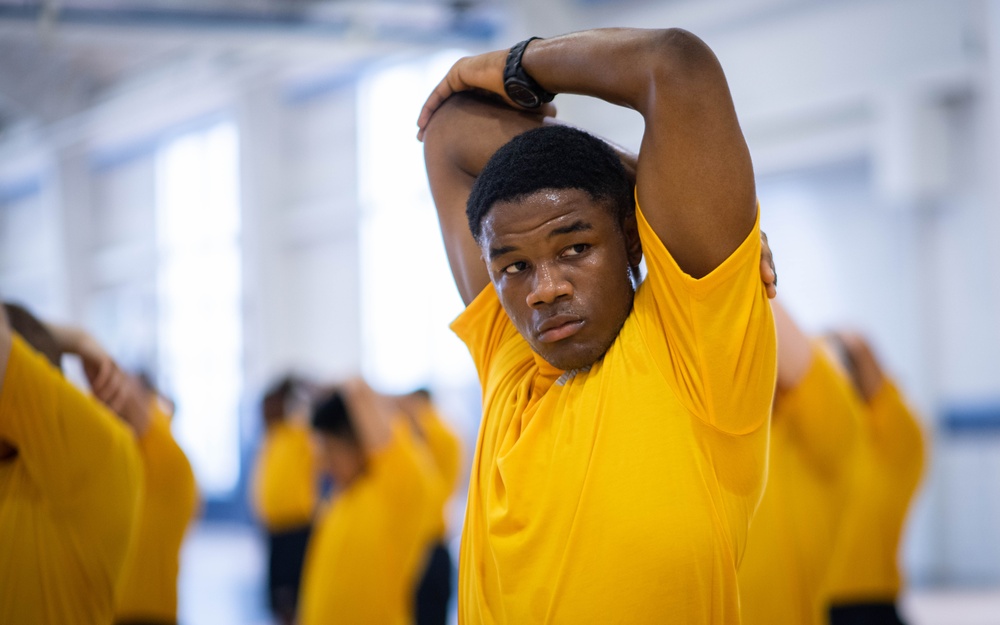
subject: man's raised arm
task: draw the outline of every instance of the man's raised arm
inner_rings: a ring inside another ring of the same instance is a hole
[[[515,109],[470,93],[460,93],[443,103],[421,135],[424,141],[425,160],[432,194],[437,208],[443,238],[454,279],[465,304],[469,304],[490,281],[479,247],[471,234],[466,215],[466,204],[475,179],[495,152],[515,136],[542,125],[544,119],[541,115]]]
[[[722,68],[712,51],[699,38],[684,30],[599,29],[530,42],[521,58],[524,71],[548,92],[588,95],[637,110],[644,118],[645,128],[638,160],[637,193],[643,213],[681,268],[696,279],[708,274],[732,253],[751,231],[756,217],[756,198],[752,165]],[[454,92],[481,88],[504,96],[503,73],[508,51],[501,50],[459,60],[430,96],[417,123],[423,133],[436,115],[435,111]]]

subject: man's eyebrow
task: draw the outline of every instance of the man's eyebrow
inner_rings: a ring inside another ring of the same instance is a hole
[[[578,232],[592,230],[593,226],[588,222],[580,220],[568,225],[553,229],[548,233],[547,238],[552,238],[556,236]]]
[[[518,248],[514,246],[503,246],[501,247],[491,247],[489,251],[489,259],[490,261],[494,260],[498,257],[509,253],[517,250]]]

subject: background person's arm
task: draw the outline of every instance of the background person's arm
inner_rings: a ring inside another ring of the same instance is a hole
[[[853,332],[841,331],[835,333],[836,339],[843,345],[848,361],[852,378],[859,393],[866,403],[870,403],[886,382],[886,376],[869,343],[862,335]]]
[[[396,402],[378,394],[361,378],[354,378],[344,383],[341,387],[348,410],[348,416],[358,437],[359,442],[366,453],[373,454],[388,446],[392,439],[392,420]]]
[[[771,304],[774,315],[777,337],[778,352],[777,371],[777,388],[779,392],[786,392],[795,388],[805,376],[813,361],[815,352],[809,339],[779,301],[773,299]]]
[[[637,110],[644,117],[645,127],[637,165],[637,195],[645,217],[683,271],[698,279],[708,274],[731,254],[750,233],[756,217],[756,195],[751,161],[721,66],[712,51],[699,38],[683,30],[599,29],[531,42],[523,56],[523,68],[538,83],[549,92],[588,95]],[[508,51],[501,50],[459,60],[429,97],[418,122],[422,133],[429,128],[438,108],[452,93],[472,89],[484,89],[503,96],[503,69]]]
[[[3,391],[4,379],[11,349],[12,343],[12,331],[9,325],[5,308],[0,304],[0,395]]]
[[[115,361],[89,333],[78,327],[48,323],[46,326],[63,352],[79,356],[92,391],[97,398],[127,423],[140,437],[144,434],[150,423],[149,403],[139,381],[121,369]]]

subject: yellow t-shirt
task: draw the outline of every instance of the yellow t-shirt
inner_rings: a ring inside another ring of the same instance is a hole
[[[440,478],[428,454],[417,446],[407,427],[393,428],[393,440],[383,449],[368,458],[366,471],[330,502],[329,507],[318,519],[307,550],[299,610],[299,622],[303,625],[325,625],[332,623],[367,625],[402,625],[412,621],[415,586],[423,569],[426,551],[433,537],[435,515],[440,509]]]
[[[451,326],[470,349],[483,389],[483,417],[473,464],[460,555],[458,599],[460,623],[738,623],[740,618],[736,575],[751,518],[759,500],[765,475],[769,418],[775,380],[776,344],[772,313],[759,274],[760,245],[759,220],[740,247],[708,276],[696,280],[683,273],[637,208],[637,219],[649,275],[636,292],[633,308],[612,347],[587,371],[558,371],[534,353],[509,320],[493,288],[487,286]]]
[[[198,498],[195,477],[188,459],[171,434],[169,418],[155,398],[151,405],[152,418],[151,423],[139,442],[145,472],[145,493],[138,523],[136,540],[125,571],[123,587],[116,611],[117,619],[145,619],[175,622],[177,615],[177,587],[180,551],[186,530],[197,510]]]
[[[423,433],[424,440],[440,476],[444,489],[442,505],[437,516],[435,534],[437,539],[443,539],[446,533],[447,526],[444,513],[447,500],[455,490],[458,484],[461,460],[461,445],[459,440],[452,430],[445,425],[436,409],[429,407],[422,411],[418,417],[418,421]]]
[[[894,385],[887,380],[870,402],[862,423],[860,443],[855,458],[855,470],[850,503],[845,512],[843,527],[830,570],[827,595],[830,603],[837,604],[874,601],[894,601],[901,587],[901,577],[898,565],[898,548],[909,505],[919,483],[923,465],[924,451],[923,439],[919,424]]]
[[[0,398],[0,437],[18,448],[17,456],[0,464],[0,623],[42,625],[107,625],[113,618],[115,597],[139,512],[143,477],[141,460],[133,432],[96,400],[81,393],[19,337],[15,335]]]
[[[290,421],[274,423],[267,429],[254,472],[252,498],[256,515],[260,518],[269,531],[278,532],[299,528],[312,524],[317,502],[317,484],[315,452],[310,439],[310,432],[306,424]]]
[[[853,467],[852,456],[864,407],[848,381],[819,346],[814,346],[812,361],[806,374],[796,387],[776,397],[772,422],[767,486],[751,527],[746,550],[739,572],[742,617],[745,625],[826,624],[825,607],[822,602],[822,587],[832,556],[843,509],[847,502]]]

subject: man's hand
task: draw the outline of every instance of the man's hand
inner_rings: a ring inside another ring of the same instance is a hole
[[[866,402],[870,402],[884,384],[886,377],[867,340],[859,333],[841,331],[834,334],[844,347],[849,358],[856,387]]]
[[[777,275],[773,258],[766,234],[761,230],[761,247],[760,270],[761,279],[766,288],[768,298],[773,299],[776,297]]]
[[[150,421],[149,402],[140,383],[122,369],[98,342],[86,332],[79,328],[49,324],[48,328],[55,338],[61,350],[65,352],[75,354],[81,358],[84,371],[94,396],[130,425],[139,437],[145,433]]]
[[[518,108],[506,95],[503,83],[503,72],[508,50],[499,50],[474,56],[461,58],[454,64],[439,84],[434,88],[423,106],[418,119],[418,140],[423,140],[424,131],[431,117],[438,107],[454,93],[471,90],[479,90],[489,92],[498,96],[510,106]]]
[[[556,107],[551,103],[545,103],[535,109],[524,109],[510,100],[504,87],[503,76],[508,50],[504,49],[459,59],[431,93],[423,106],[418,119],[418,140],[422,141],[428,123],[434,113],[452,94],[464,91],[475,91],[489,95],[515,109],[536,113],[542,117],[556,117]]]
[[[395,403],[376,392],[360,377],[355,377],[346,381],[340,386],[348,411],[348,415],[357,433],[362,446],[366,453],[373,453],[382,449],[392,441],[391,421],[396,409]]]

